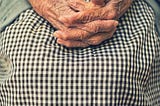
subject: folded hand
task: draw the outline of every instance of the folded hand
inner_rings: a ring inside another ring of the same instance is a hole
[[[71,2],[70,5],[73,9],[78,9],[77,12],[79,9],[79,13],[78,11],[77,13],[73,15],[63,16],[62,16],[58,19],[66,25],[69,26],[74,26],[78,24],[81,24],[97,20],[102,20],[117,19],[121,16],[127,11],[130,6],[132,2],[132,0],[104,0],[105,4],[105,6],[102,2],[101,4],[103,4],[103,7],[99,7],[98,9],[98,7],[94,8],[93,7],[89,9],[83,8],[81,7],[85,7],[84,5],[86,4],[82,3]],[[93,0],[94,2],[98,1],[97,2],[100,0]],[[80,0],[74,0],[78,2]]]
[[[84,1],[83,0],[30,0],[30,2],[37,13],[42,16],[47,20],[55,27],[58,29],[55,33],[55,34],[53,35],[57,37],[57,41],[58,43],[68,47],[86,47],[90,45],[95,45],[99,44],[103,41],[111,37],[115,31],[118,24],[118,22],[114,20],[95,20],[91,22],[87,22],[77,26],[71,27],[69,27],[65,25],[58,19],[61,17],[75,16],[77,13],[82,12],[86,10],[99,9],[103,6],[105,5],[104,0],[99,0],[99,2],[96,1],[98,0],[91,0],[95,3],[84,3]]]

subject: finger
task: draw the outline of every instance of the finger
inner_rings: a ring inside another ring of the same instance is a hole
[[[96,5],[104,6],[105,5],[105,1],[107,0],[92,0],[90,1]]]
[[[116,19],[120,18],[126,11],[127,9],[128,11],[128,9],[131,5],[133,1],[134,0],[108,0],[108,3],[106,3],[112,7],[111,11],[112,10],[114,11],[112,12],[116,14],[112,14],[110,16],[114,17]]]
[[[110,31],[112,32],[106,33],[98,33],[94,35],[90,38],[83,41],[68,40],[58,39],[57,38],[57,43],[58,43],[67,47],[71,48],[78,47],[83,47],[81,48],[87,47],[93,45],[98,45],[104,41],[112,37],[112,36],[116,30],[117,29]]]
[[[58,19],[67,26],[74,26],[76,24],[82,24],[90,22],[94,20],[96,20],[100,19],[100,13],[101,9],[95,10],[97,9],[89,9],[91,10],[82,11],[77,13],[73,15],[64,16],[60,16]]]
[[[88,32],[93,34],[94,32],[94,34],[100,32],[108,32],[114,28],[116,28],[118,24],[118,21],[114,20],[98,20],[96,21],[92,21],[92,22],[77,26],[77,28],[81,29]]]
[[[75,13],[76,14],[65,16],[59,17],[58,19],[67,26],[74,26],[74,25],[87,23],[95,20],[103,20],[110,19],[114,19],[117,13],[116,8],[111,5],[106,6],[108,7],[96,8],[87,10]]]
[[[86,47],[90,46],[89,45],[81,41],[68,40],[58,39],[57,38],[57,43],[64,46],[71,48],[78,47],[82,47],[82,48]]]
[[[70,8],[77,12],[79,11],[83,11],[86,10],[88,6],[87,7],[88,3],[84,2],[84,0],[71,0],[67,1],[67,2],[69,6],[70,7],[72,7]]]
[[[59,20],[65,24],[67,26],[73,26],[77,24],[81,24],[89,22],[96,20],[112,19],[117,19],[120,15],[124,13],[124,10],[127,10],[130,5],[132,0],[107,0],[107,4],[103,7],[99,8],[95,8],[83,11],[81,11],[73,15],[71,15],[64,17],[59,17]]]
[[[118,13],[118,18],[122,16],[128,9],[132,3],[134,1],[132,0],[123,0],[120,6],[119,15]]]
[[[98,33],[85,40],[84,42],[88,44],[89,45],[98,45],[104,41],[111,38],[115,32],[117,30],[115,29],[107,33]]]
[[[80,26],[77,28],[70,28],[66,30],[59,30],[54,33],[54,36],[61,39],[68,40],[82,40],[88,38],[94,34],[100,32],[109,32],[117,27],[118,23],[117,21],[113,20],[97,20],[99,21],[95,21],[85,24],[85,25],[80,27]]]
[[[60,14],[60,12],[57,11],[57,13],[53,8],[49,8],[49,10],[48,8],[46,12],[45,10],[45,16],[42,17],[45,17],[46,20],[50,22],[48,23],[51,23],[54,28],[59,29],[66,29],[67,28],[63,23],[58,20],[58,18]],[[75,12],[70,9],[69,8],[70,14],[75,14]],[[59,14],[57,14],[58,12]]]

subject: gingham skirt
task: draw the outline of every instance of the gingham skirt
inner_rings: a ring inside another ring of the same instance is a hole
[[[151,8],[141,0],[136,1],[134,1],[133,5],[119,21],[120,23],[116,32],[112,38],[97,46],[82,48],[70,49],[56,43],[56,38],[52,36],[54,29],[51,25],[31,9],[25,11],[9,26],[0,34],[0,54],[6,57],[10,62],[10,68],[7,69],[11,74],[0,86],[0,106],[160,106],[160,42],[155,30],[154,21],[154,14]]]

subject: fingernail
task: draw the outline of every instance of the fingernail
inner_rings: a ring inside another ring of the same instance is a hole
[[[118,21],[115,21],[114,24],[115,27],[117,27],[119,23]]]
[[[61,39],[57,39],[57,43],[62,44],[62,40]]]
[[[57,31],[53,33],[54,36],[58,38],[62,35],[62,32],[61,31]]]

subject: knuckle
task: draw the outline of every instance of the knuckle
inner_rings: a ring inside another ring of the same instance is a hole
[[[98,32],[100,31],[101,27],[102,22],[101,24],[101,22],[103,21],[98,20],[97,23],[94,23],[95,30]]]
[[[101,31],[101,26],[102,24],[100,20],[98,20],[96,21],[91,24],[90,23],[90,28],[92,32],[93,30],[93,33],[97,33]]]
[[[87,37],[87,33],[82,32],[84,31],[80,31],[77,33],[77,37],[79,38],[76,39],[83,40]]]
[[[82,14],[81,15],[80,17],[82,18],[80,18],[83,24],[84,23],[90,22],[96,19],[99,19],[100,14],[101,16],[100,12],[96,12],[94,9],[92,10],[87,11]]]
[[[97,33],[101,31],[101,27],[97,25],[95,25],[94,29],[95,33]]]
[[[103,9],[103,13],[101,14],[104,14],[103,17],[104,15],[106,19],[114,19],[112,18],[116,17],[118,10],[117,12],[117,7],[116,7],[113,5],[109,5],[108,7]]]
[[[89,15],[88,13],[88,15],[84,16],[86,15],[83,16],[83,14],[80,19],[82,20],[82,23],[86,23],[91,21],[92,20],[91,16],[92,18],[93,14]]]
[[[107,17],[110,19],[114,19],[118,14],[116,10],[112,10],[108,15]]]

